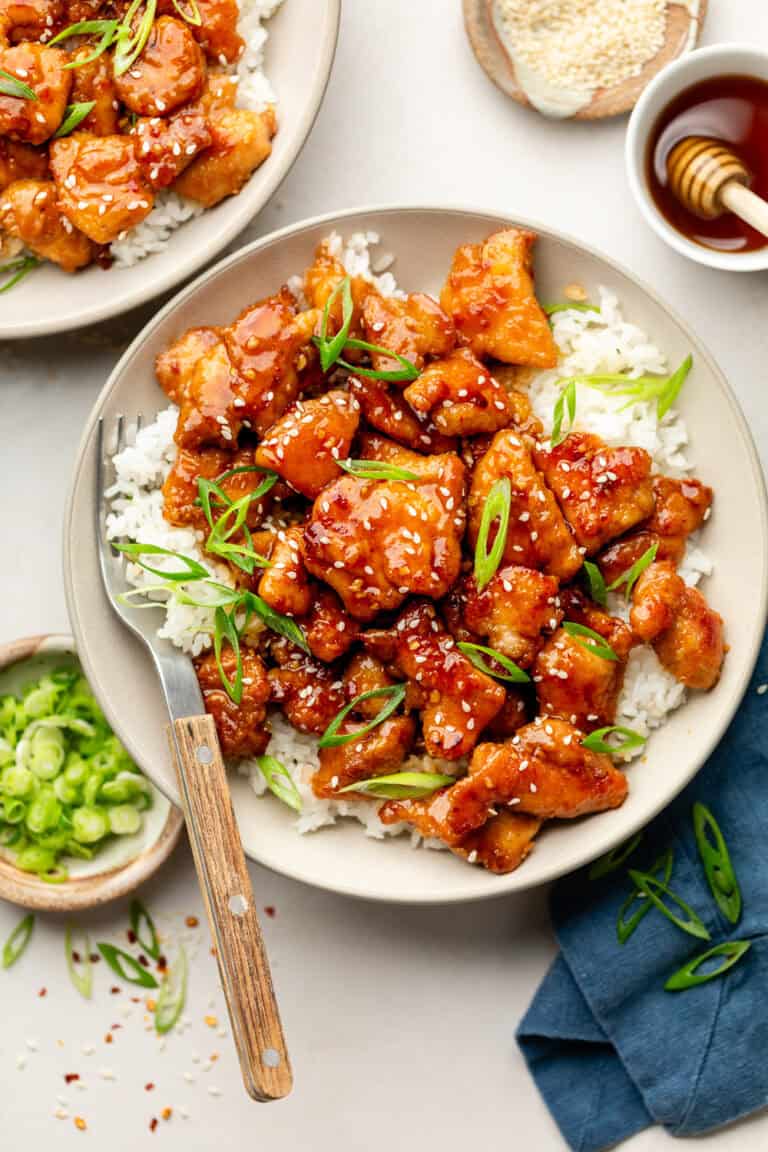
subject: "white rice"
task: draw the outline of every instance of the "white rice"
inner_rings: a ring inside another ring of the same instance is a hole
[[[264,24],[281,4],[283,0],[239,0],[240,12],[238,31],[247,45],[235,69],[238,77],[237,107],[258,111],[276,102],[276,97],[264,70],[264,55],[268,34]],[[198,202],[184,198],[172,189],[156,193],[154,208],[139,225],[123,234],[110,245],[110,253],[114,260],[113,269],[129,267],[164,248],[173,232],[187,221],[202,214],[206,209]]]
[[[162,516],[162,484],[177,454],[173,439],[178,411],[172,404],[138,434],[134,444],[115,457],[116,482],[110,492],[112,510],[106,526],[110,538],[128,538],[178,551],[199,561],[222,582],[232,584],[229,573],[201,552],[202,535],[191,529],[170,526]],[[557,381],[567,374],[624,372],[637,375],[670,371],[665,357],[640,329],[624,320],[614,293],[600,288],[600,313],[564,311],[553,316],[553,330],[563,357],[557,369],[535,375],[528,386],[534,412],[550,432],[553,411],[559,392]],[[648,450],[658,471],[680,477],[690,472],[687,429],[681,415],[673,408],[658,422],[653,404],[641,403],[621,411],[626,401],[585,386],[578,386],[575,427],[595,432],[611,445],[635,445]],[[382,838],[408,831],[414,844],[443,847],[438,841],[424,841],[405,823],[386,827],[379,821],[376,804],[356,799],[325,800],[315,797],[309,782],[319,763],[315,738],[297,732],[278,710],[271,715],[272,735],[268,751],[289,769],[301,794],[304,807],[293,825],[299,833],[309,833],[347,816],[360,821],[367,836]],[[686,700],[686,691],[660,663],[652,647],[640,646],[631,651],[615,722],[647,735]],[[371,249],[380,242],[376,232],[352,234],[345,243],[335,232],[329,238],[330,248],[350,273],[370,280],[384,295],[399,294],[388,255],[372,256]],[[213,626],[212,611],[178,604],[159,592],[153,594],[164,617],[159,634],[195,656],[208,647]],[[713,568],[696,538],[692,536],[679,572],[693,586]],[[268,787],[255,761],[238,761],[236,768],[249,778],[256,795],[262,795]],[[449,773],[459,770],[456,764],[414,758],[405,767]],[[158,580],[137,566],[128,565],[128,579],[137,588],[152,587]],[[610,595],[609,609],[626,619],[627,607],[622,595]],[[301,276],[290,279],[289,286],[302,304]],[[157,558],[157,567],[174,568],[178,562]]]

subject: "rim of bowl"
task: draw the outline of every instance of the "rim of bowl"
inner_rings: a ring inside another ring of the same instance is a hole
[[[759,492],[764,549],[761,584],[758,593],[757,616],[763,620],[768,612],[768,494],[754,439],[737,398],[727,378],[702,338],[644,279],[601,250],[543,222],[493,209],[463,204],[388,204],[365,205],[322,214],[293,223],[259,238],[204,270],[195,280],[181,289],[138,333],[115,366],[94,403],[78,447],[63,519],[63,558],[65,594],[71,620],[76,616],[71,579],[73,560],[70,546],[74,504],[75,478],[83,464],[100,409],[138,347],[171,312],[204,286],[205,282],[229,266],[288,237],[326,225],[341,223],[352,217],[406,213],[457,214],[509,222],[541,232],[593,256],[637,285],[682,329],[719,384],[744,438],[755,486]],[[722,739],[745,694],[759,654],[762,633],[756,629],[738,684],[734,688],[733,705],[724,712],[719,733],[696,751],[687,774],[675,793],[655,802],[652,808],[600,846],[600,851],[610,851],[657,816],[691,782]],[[379,902],[411,905],[453,904],[478,901],[523,891],[546,884],[587,864],[600,853],[587,851],[582,860],[565,870],[554,864],[534,881],[522,882],[516,872],[514,884],[471,894],[445,895],[439,900],[409,896],[385,898],[377,894],[362,893],[351,884],[313,885],[326,891]],[[308,880],[288,867],[273,869],[252,852],[245,853],[250,859],[287,877],[304,883]],[[157,788],[175,803],[175,792],[150,777]],[[88,675],[87,661],[79,656]],[[114,722],[107,708],[107,719]]]
[[[320,111],[331,76],[338,43],[342,0],[324,0],[328,7],[330,19],[326,36],[318,46],[318,58],[322,65],[311,98],[297,124],[294,142],[283,159],[283,163],[267,173],[259,202],[243,213],[233,213],[231,221],[216,229],[209,229],[208,240],[191,250],[187,257],[177,261],[174,267],[156,279],[150,280],[123,300],[116,311],[110,303],[110,295],[106,294],[78,319],[67,317],[47,319],[32,316],[29,321],[4,329],[0,318],[0,339],[24,339],[72,331],[116,317],[144,304],[178,285],[215,257],[256,218],[289,174],[305,144]]]
[[[696,49],[673,62],[656,75],[643,92],[631,114],[625,141],[625,162],[628,180],[635,201],[645,220],[661,239],[680,254],[700,264],[718,269],[741,272],[760,271],[768,268],[768,239],[764,248],[744,253],[719,252],[689,240],[668,223],[656,206],[648,189],[646,178],[646,151],[651,131],[660,112],[675,96],[697,82],[718,75],[745,73],[768,81],[768,51],[741,42],[728,42]],[[760,61],[763,76],[748,66],[755,61]],[[702,63],[708,66],[699,74]],[[727,66],[718,69],[718,61]]]

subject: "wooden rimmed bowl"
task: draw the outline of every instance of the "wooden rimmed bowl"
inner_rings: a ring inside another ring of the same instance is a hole
[[[90,861],[74,860],[68,862],[70,876],[66,881],[53,884],[15,867],[10,851],[0,854],[0,898],[29,909],[64,912],[76,911],[104,904],[127,894],[153,875],[169,857],[179,840],[183,826],[182,814],[153,786],[154,801],[143,822],[141,831],[134,836],[116,838]],[[47,670],[61,665],[80,667],[73,639],[65,635],[38,635],[0,645],[0,695],[17,692],[27,682],[37,678]]]
[[[664,67],[696,46],[707,13],[707,0],[692,4],[669,2],[667,6],[667,23],[665,40],[661,48],[644,66],[638,74],[608,88],[596,88],[587,102],[577,102],[573,108],[549,113],[532,98],[523,83],[514,59],[514,45],[505,34],[498,13],[497,0],[463,0],[464,20],[471,47],[480,65],[495,85],[517,102],[561,119],[594,120],[616,116],[630,111],[647,85]]]

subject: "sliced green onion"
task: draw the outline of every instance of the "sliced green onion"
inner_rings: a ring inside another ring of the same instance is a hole
[[[233,614],[227,613],[223,608],[219,607],[215,609],[213,642],[216,664],[222,684],[233,703],[240,704],[242,698],[243,678],[243,667],[239,633]],[[230,680],[225,672],[222,661],[222,649],[225,642],[229,644],[235,656],[236,662],[236,670],[234,679]]]
[[[585,560],[583,564],[583,568],[587,579],[591,599],[604,608],[607,603],[607,591],[603,576],[599,568],[595,563]]]
[[[194,26],[201,26],[202,21],[199,8],[195,0],[188,0],[189,6],[189,12],[176,0],[173,0],[173,5],[180,17],[188,23]]]
[[[455,777],[442,774],[412,771],[406,771],[359,780],[338,790],[337,795],[352,792],[360,792],[387,799],[420,798],[430,795],[439,789],[455,782]]]
[[[55,139],[64,137],[71,133],[89,114],[95,106],[96,101],[88,101],[68,105],[65,110],[64,119],[55,133],[53,138]]]
[[[544,305],[541,307],[547,316],[551,316],[557,313],[565,311],[593,312],[600,313],[600,309],[597,305],[584,301],[567,301]]]
[[[115,835],[124,836],[134,835],[141,829],[141,814],[138,808],[130,804],[112,806],[108,811],[109,830]]]
[[[256,762],[270,790],[284,803],[299,813],[302,809],[302,802],[300,794],[296,785],[288,770],[280,761],[269,755],[264,755],[257,758]]]
[[[576,622],[566,621],[562,625],[564,631],[575,639],[580,645],[593,654],[607,660],[614,661],[618,660],[617,654],[602,636],[593,630]]]
[[[183,945],[179,945],[179,951],[176,959],[168,970],[157,997],[155,1013],[155,1027],[157,1032],[162,1035],[170,1032],[180,1018],[186,999],[188,976],[188,966],[186,953]]]
[[[151,32],[156,12],[157,0],[146,0],[146,5],[137,29],[133,32],[133,21],[144,0],[133,0],[126,12],[118,28],[113,63],[114,76],[118,77],[127,72],[143,51]]]
[[[517,683],[525,683],[530,682],[530,676],[509,658],[491,647],[468,642],[460,641],[455,647],[479,670],[487,675],[499,680]],[[482,659],[483,655],[487,656],[506,670],[506,674],[499,672]]]
[[[720,977],[737,964],[752,946],[750,940],[724,942],[689,960],[667,980],[664,986],[666,991],[681,991],[703,984]],[[698,969],[709,960],[719,955],[727,958],[715,969],[699,974]]]
[[[571,379],[566,382],[556,402],[553,412],[553,423],[550,443],[552,448],[556,447],[565,439],[567,432],[563,431],[563,425],[566,407],[569,424],[569,430],[573,428],[576,412],[576,379]]]
[[[41,261],[35,257],[29,256],[20,257],[0,266],[0,276],[10,273],[9,278],[0,287],[0,294],[9,291],[28,275],[32,271],[40,265]]]
[[[474,574],[478,588],[482,589],[490,580],[498,569],[505,550],[509,523],[511,504],[511,481],[505,476],[496,481],[492,487],[484,504],[475,551],[474,566]],[[492,547],[488,550],[488,538],[492,524],[498,519],[498,526]]]
[[[654,542],[633,565],[607,586],[607,591],[613,591],[625,584],[625,598],[629,600],[635,585],[640,576],[654,561],[658,550],[658,542]]]
[[[643,833],[639,832],[631,838],[594,861],[589,870],[589,880],[595,880],[617,871],[636,850],[643,839]]]
[[[38,101],[37,95],[31,87],[8,72],[4,69],[0,68],[0,94],[30,101]]]
[[[379,370],[357,366],[338,357],[337,361],[338,365],[357,375],[389,382],[413,381],[419,377],[419,370],[415,364],[403,356],[378,345],[357,339],[347,339],[346,347],[384,356],[397,361],[402,367],[398,370]]]
[[[360,478],[374,480],[388,480],[408,482],[417,482],[420,478],[416,473],[382,461],[374,460],[364,460],[348,459],[337,461],[339,467],[351,475]]]
[[[139,899],[133,899],[130,905],[129,912],[130,927],[141,949],[155,960],[159,960],[161,955],[161,947],[153,919],[144,904]]]
[[[84,998],[89,999],[92,994],[92,978],[93,974],[91,958],[91,945],[89,936],[85,931],[68,924],[65,933],[65,952],[67,968],[71,981],[76,989]],[[79,940],[75,940],[75,934],[79,936]],[[76,943],[81,945],[75,948]],[[78,959],[74,959],[77,953]]]
[[[632,749],[640,747],[646,743],[647,738],[627,727],[615,725],[610,725],[593,731],[581,741],[581,746],[591,751],[610,755],[620,752],[626,752]],[[604,737],[617,732],[624,739],[620,742],[611,744]]]
[[[106,811],[91,805],[85,804],[72,810],[72,838],[79,843],[92,844],[104,838],[109,833],[109,821]],[[100,787],[101,781],[97,781]]]
[[[651,875],[637,870],[629,869],[629,876],[640,892],[644,894],[663,915],[684,932],[701,939],[710,940],[710,934],[698,914],[664,883],[661,882]],[[681,916],[665,903],[663,896],[684,915]]]
[[[657,416],[660,421],[674,403],[691,369],[693,361],[692,356],[689,354],[678,368],[669,378],[664,389],[657,398]]]
[[[723,834],[711,811],[698,801],[693,808],[693,822],[695,838],[708,882],[714,898],[721,912],[731,924],[737,924],[741,916],[742,900],[740,888]]]
[[[110,968],[122,979],[130,983],[149,988],[158,988],[158,983],[154,976],[146,969],[130,954],[108,943],[100,942],[96,944],[103,958]]]
[[[617,397],[625,396],[629,398],[625,408],[630,407],[636,403],[656,401],[658,418],[662,419],[675,401],[691,369],[693,361],[690,354],[669,377],[659,376],[649,376],[633,377],[620,373],[596,374],[585,374],[562,379],[558,382],[564,388],[580,383],[593,388],[606,391]]]
[[[250,592],[245,592],[242,603],[248,613],[256,613],[268,628],[287,639],[306,653],[310,654],[310,649],[303,631],[291,618],[280,613],[273,609],[257,594]]]
[[[403,683],[373,689],[362,693],[341,709],[330,723],[318,742],[318,748],[341,746],[358,739],[379,725],[395,712],[405,698],[407,686]],[[376,716],[366,724],[348,733],[338,734],[339,728],[350,712],[364,701],[379,697],[387,697],[387,701]]]
[[[653,906],[649,899],[635,887],[621,907],[617,919],[617,937],[620,944],[625,944]],[[648,871],[652,875],[658,879],[661,872],[663,884],[667,885],[671,877],[673,868],[673,852],[670,847],[661,857],[656,860]],[[638,906],[631,916],[628,915],[636,903]]]
[[[7,969],[13,966],[20,958],[29,944],[34,927],[35,919],[34,914],[28,914],[15,927],[4,944],[2,952],[2,968]]]
[[[323,310],[320,338],[315,341],[319,350],[322,371],[326,373],[337,360],[343,351],[348,338],[353,314],[353,305],[350,276],[346,276],[337,285],[328,298]],[[337,334],[330,341],[327,336],[327,332],[330,310],[340,293],[342,297],[342,325]]]
[[[210,572],[201,564],[192,558],[188,557],[181,553],[156,545],[141,543],[115,543],[111,545],[118,551],[129,557],[131,561],[143,569],[168,581],[175,582],[188,581],[192,579],[205,579],[210,577]],[[170,572],[150,566],[139,558],[144,555],[160,555],[172,557],[185,565],[182,569]]]

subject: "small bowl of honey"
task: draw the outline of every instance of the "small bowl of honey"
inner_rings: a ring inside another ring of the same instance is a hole
[[[662,239],[683,255],[708,266],[734,271],[768,270],[768,238],[764,222],[768,220],[768,207],[760,203],[768,198],[768,53],[747,45],[725,44],[700,49],[677,60],[658,74],[643,93],[630,118],[626,143],[626,163],[631,190],[645,219]],[[696,164],[679,176],[679,157],[698,156]],[[715,180],[715,190],[708,203],[701,191]],[[730,196],[734,183],[740,183],[742,191]],[[722,200],[717,190],[722,175]]]

